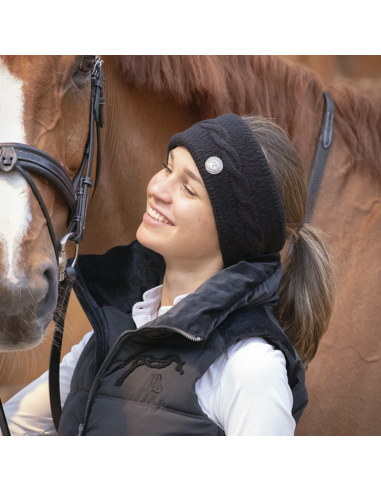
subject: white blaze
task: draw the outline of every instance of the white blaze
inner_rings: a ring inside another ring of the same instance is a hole
[[[22,81],[10,73],[4,62],[0,58],[0,142],[4,143],[9,142],[26,143],[25,129],[23,123],[24,101],[22,86],[23,85]]]
[[[21,240],[26,233],[31,219],[28,185],[22,176],[16,171],[4,172],[0,171],[0,241],[3,247],[2,259],[5,271],[4,275],[11,283],[17,283],[19,273],[17,267]],[[22,88],[22,81],[11,74],[0,58],[0,143],[13,142],[26,143],[25,129],[23,123],[24,99]]]

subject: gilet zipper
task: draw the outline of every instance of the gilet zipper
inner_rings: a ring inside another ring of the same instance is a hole
[[[104,369],[107,364],[115,353],[119,347],[120,343],[127,337],[132,334],[140,330],[142,331],[147,330],[151,330],[154,328],[148,327],[144,327],[131,331],[122,333],[115,342],[113,346],[108,353],[106,357],[100,367],[95,377],[91,386],[85,408],[83,420],[79,427],[79,432],[78,436],[82,436],[84,432],[89,416],[90,406],[91,406],[97,383],[98,383]],[[199,342],[203,340],[201,337],[193,337],[187,333],[183,331],[176,328],[165,328],[170,331],[174,331],[180,334],[190,340],[195,342]]]

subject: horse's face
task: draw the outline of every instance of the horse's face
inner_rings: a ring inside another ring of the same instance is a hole
[[[62,164],[73,178],[80,165],[87,137],[90,99],[90,75],[85,74],[91,67],[91,57],[77,56],[0,56],[0,142],[24,143],[40,149],[49,154]],[[58,275],[54,251],[43,214],[35,197],[24,179],[16,169],[6,173],[0,171],[0,351],[20,350],[37,345],[41,340],[51,319],[57,300]],[[68,211],[66,203],[55,188],[37,175],[31,174],[49,212],[58,241],[65,234]]]

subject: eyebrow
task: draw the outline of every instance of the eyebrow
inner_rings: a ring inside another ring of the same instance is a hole
[[[191,178],[199,183],[204,187],[205,187],[204,183],[203,182],[196,174],[194,174],[192,170],[186,167],[183,170],[183,172]],[[169,155],[173,161],[174,159],[172,149],[169,153]]]

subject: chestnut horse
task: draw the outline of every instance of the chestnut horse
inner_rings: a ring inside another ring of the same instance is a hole
[[[52,155],[67,171],[69,178],[73,178],[80,166],[89,128],[90,86],[90,76],[86,71],[91,63],[83,65],[83,61],[94,57],[56,56],[1,56],[0,61],[0,142],[28,144]],[[1,203],[0,212],[0,279],[0,351],[8,352],[30,348],[40,343],[50,321],[57,302],[57,262],[45,218],[37,200],[22,174],[16,168],[0,174]],[[68,215],[67,205],[59,192],[40,176],[30,173],[43,199],[58,240],[65,234]]]
[[[173,133],[183,130],[198,120],[227,112],[260,114],[272,118],[288,132],[304,163],[307,181],[310,174],[323,116],[323,88],[331,95],[335,103],[334,139],[311,223],[322,230],[335,259],[338,291],[338,301],[327,333],[322,340],[316,357],[310,364],[307,375],[310,402],[297,428],[297,433],[303,435],[368,435],[381,434],[381,421],[379,414],[381,403],[381,361],[380,354],[381,336],[378,332],[380,283],[376,261],[381,254],[380,228],[376,226],[381,218],[380,119],[380,103],[368,97],[346,83],[336,83],[324,88],[318,77],[309,70],[276,57],[259,56],[149,57],[104,57],[106,106],[104,133],[102,137],[102,173],[97,192],[89,208],[85,238],[80,248],[83,253],[101,253],[118,244],[126,244],[132,241],[146,207],[146,186],[151,176],[160,169],[166,158],[166,144]],[[78,307],[77,302],[73,296],[66,325],[66,352],[91,328]],[[44,349],[45,366],[39,369],[38,374],[47,368],[48,348],[47,343]],[[49,114],[62,111],[57,105],[50,108]],[[33,241],[28,247],[36,253],[38,248]],[[33,122],[33,108],[27,117]],[[61,156],[69,150],[61,146]],[[287,249],[287,244],[282,253],[282,259]]]

